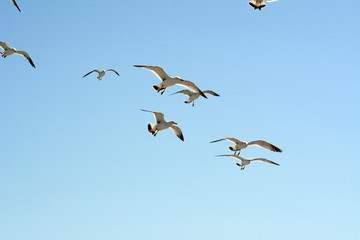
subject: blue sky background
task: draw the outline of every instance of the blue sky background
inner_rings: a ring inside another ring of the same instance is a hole
[[[172,240],[265,239],[273,240],[292,239],[360,239],[358,224],[360,220],[359,160],[360,128],[359,72],[360,56],[359,1],[282,1],[270,4],[260,12],[255,11],[244,1],[104,1],[94,0],[28,1],[18,0],[22,14],[8,0],[0,3],[2,25],[0,39],[10,46],[29,53],[38,69],[33,69],[24,58],[14,55],[0,61],[0,238],[12,240],[145,239]],[[220,93],[220,98],[197,99],[194,108],[183,103],[187,98],[182,95],[169,96],[182,87],[171,87],[161,96],[150,87],[160,82],[150,71],[133,68],[132,64],[161,65],[168,74],[193,81],[202,89],[210,89]],[[263,163],[253,163],[241,172],[232,158],[215,158],[216,154],[228,154],[230,142],[208,143],[222,137],[235,137],[247,141],[261,139],[271,142],[285,151],[280,154],[253,146],[241,152],[245,158],[264,157],[279,163],[280,167]],[[146,123],[154,122],[152,114],[141,112],[140,108],[164,112],[166,120],[177,121],[184,134],[185,142],[181,142],[170,130],[162,131],[154,138],[147,132]],[[115,68],[121,76],[109,73],[99,82],[94,74],[82,79],[83,74],[95,69]]]

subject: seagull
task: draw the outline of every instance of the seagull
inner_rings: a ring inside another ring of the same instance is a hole
[[[194,99],[195,101],[198,97],[199,99],[200,94],[199,92],[195,92],[188,90],[184,89],[186,90],[183,90],[176,92],[172,94],[170,95],[172,95],[176,94],[181,93],[190,97],[183,103],[190,104],[192,102],[193,102],[192,106],[194,107]],[[216,93],[210,90],[206,90],[202,92],[205,94],[209,94],[215,96],[221,96]]]
[[[242,168],[240,169],[243,170],[244,170],[246,165],[249,165],[251,162],[256,161],[264,162],[273,164],[279,166],[280,166],[279,164],[271,161],[267,159],[263,158],[246,159],[241,157],[242,156],[234,155],[217,155],[217,157],[230,157],[235,158],[241,161],[241,163],[237,163],[235,164]]]
[[[241,150],[247,147],[252,145],[256,145],[260,147],[262,147],[275,152],[281,152],[283,151],[279,148],[267,142],[262,140],[258,140],[249,142],[241,141],[235,138],[229,137],[227,138],[225,138],[217,140],[210,142],[211,143],[220,142],[218,141],[228,140],[236,144],[234,147],[230,146],[229,149],[232,151],[234,151],[234,156],[235,154],[239,155]]]
[[[94,70],[84,75],[83,78],[94,72],[97,72],[98,74],[98,80],[102,80],[102,78],[105,74],[107,71],[111,71],[115,73],[119,76],[120,76],[119,73],[118,73],[114,70],[113,69],[110,69],[106,70],[98,71],[100,70]]]
[[[16,7],[19,11],[20,13],[21,11],[15,0],[11,0],[11,1]]]
[[[141,109],[141,111],[149,112],[154,114],[155,122],[156,120],[156,125],[154,124],[148,123],[147,128],[148,126],[148,131],[155,137],[159,131],[169,128],[171,128],[178,137],[179,138],[183,141],[184,141],[184,138],[181,129],[174,125],[177,125],[177,123],[173,121],[167,122],[164,119],[164,115],[163,113],[146,110]]]
[[[194,91],[199,92],[199,94],[205,98],[207,98],[205,95],[193,82],[184,80],[179,77],[172,77],[168,76],[162,68],[158,66],[150,66],[138,65],[134,65],[134,67],[137,67],[146,69],[152,71],[161,81],[162,79],[162,83],[157,85],[153,85],[153,88],[159,93],[162,89],[161,95],[164,93],[166,88],[175,85],[180,85],[184,87],[188,88]]]
[[[4,51],[5,52],[0,52],[3,58],[5,58],[10,55],[15,54],[13,53],[18,54],[24,56],[34,68],[36,68],[33,62],[27,52],[23,51],[15,50],[17,49],[8,47],[6,43],[4,42],[0,42],[0,46]]]
[[[250,6],[251,6],[255,9],[254,10],[258,9],[260,10],[266,6],[266,3],[265,5],[264,0],[253,0],[248,2]],[[267,0],[267,2],[274,2],[279,0]]]

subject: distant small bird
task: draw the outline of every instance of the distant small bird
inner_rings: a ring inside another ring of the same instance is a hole
[[[36,68],[32,60],[28,54],[27,52],[23,51],[15,50],[17,49],[8,47],[6,43],[4,42],[0,42],[0,46],[4,51],[5,52],[0,52],[1,53],[3,58],[7,58],[6,57],[15,53],[16,54],[24,56],[29,62],[32,66],[32,67]]]
[[[183,141],[184,141],[184,138],[181,129],[174,125],[177,125],[177,123],[173,121],[167,122],[165,121],[163,113],[146,110],[141,109],[141,111],[149,112],[154,114],[155,122],[156,120],[156,125],[154,124],[148,123],[147,128],[148,126],[148,131],[155,137],[159,131],[169,128],[171,128],[176,135]]]
[[[235,164],[242,168],[240,169],[243,170],[244,170],[246,165],[248,165],[252,162],[255,161],[259,161],[272,164],[279,166],[280,166],[279,164],[271,161],[267,159],[263,158],[246,159],[241,157],[242,156],[234,155],[217,155],[217,157],[223,157],[221,156],[227,157],[231,157],[241,161],[242,162],[238,163]]]
[[[229,137],[227,138],[225,138],[217,140],[210,142],[211,143],[219,142],[220,141],[227,140],[232,142],[236,144],[234,147],[230,146],[229,149],[232,151],[234,151],[234,156],[235,154],[239,155],[241,150],[247,147],[252,145],[256,145],[260,147],[262,147],[275,152],[281,152],[283,151],[279,148],[267,142],[262,140],[258,140],[249,142],[241,141],[235,138]]]
[[[11,0],[11,1],[16,7],[19,11],[20,13],[21,11],[15,0]]]
[[[166,88],[175,85],[180,85],[184,87],[188,88],[196,92],[200,92],[198,93],[205,98],[207,98],[205,95],[193,82],[184,80],[179,77],[172,77],[168,76],[162,68],[158,66],[150,66],[138,65],[134,65],[134,67],[137,67],[146,69],[152,71],[161,81],[162,79],[162,83],[157,85],[153,85],[153,88],[159,93],[162,89],[161,95],[164,93]]]
[[[119,73],[118,74],[115,70],[111,69],[106,70],[98,71],[100,70],[94,70],[84,75],[83,78],[94,72],[98,73],[98,77],[97,78],[98,80],[102,80],[102,78],[105,74],[106,72],[111,71],[118,75],[119,76],[120,76]]]
[[[176,92],[170,95],[172,95],[176,94],[181,93],[190,97],[183,103],[190,104],[192,102],[193,102],[192,106],[194,107],[194,99],[195,101],[198,97],[199,99],[200,94],[199,92],[195,92],[188,90],[183,90]],[[215,96],[221,96],[216,93],[210,90],[206,90],[202,92],[205,94],[209,94]]]
[[[258,9],[260,10],[266,6],[266,3],[265,5],[264,0],[253,0],[248,2],[250,6],[251,6],[255,9],[254,10]],[[267,2],[274,2],[279,0],[267,0]]]

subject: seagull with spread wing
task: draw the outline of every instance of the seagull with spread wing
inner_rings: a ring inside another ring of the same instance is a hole
[[[119,73],[112,69],[110,69],[106,70],[98,71],[100,70],[94,70],[84,75],[83,78],[94,72],[98,73],[97,79],[100,80],[102,80],[102,78],[105,74],[105,73],[109,71],[113,72],[119,76],[120,76]]]
[[[180,139],[184,142],[184,138],[181,129],[174,125],[177,125],[177,123],[173,121],[166,122],[164,118],[164,114],[163,113],[146,110],[141,109],[141,111],[150,112],[148,113],[153,113],[156,123],[157,124],[154,124],[148,123],[147,128],[148,126],[148,131],[154,136],[156,136],[159,131],[169,128],[173,130],[173,131],[178,137]]]
[[[186,89],[184,90],[183,90],[176,92],[170,95],[172,95],[180,93],[188,96],[189,98],[183,103],[190,104],[191,102],[193,103],[192,105],[194,108],[194,99],[195,101],[198,97],[199,99],[200,93],[198,92],[194,92]],[[202,92],[205,94],[209,94],[215,96],[221,96],[216,93],[210,90],[206,90]]]
[[[21,12],[21,11],[15,0],[11,0],[11,2],[15,5],[19,12]]]
[[[164,93],[166,88],[175,85],[180,85],[184,87],[188,88],[196,92],[200,92],[198,93],[205,98],[207,98],[205,95],[193,82],[181,79],[180,77],[172,77],[168,76],[164,70],[161,67],[157,66],[134,65],[134,67],[137,67],[146,69],[151,71],[163,82],[157,85],[153,85],[153,87],[158,93],[159,91],[164,90],[160,93],[163,94]]]
[[[227,140],[236,144],[235,146],[231,146],[228,148],[232,151],[234,151],[234,155],[239,155],[241,150],[249,146],[254,145],[259,146],[257,147],[262,147],[275,152],[281,152],[283,151],[279,148],[267,142],[262,140],[258,140],[249,142],[241,141],[235,138],[230,137],[226,137],[228,138],[225,138],[217,140],[210,142],[211,143],[219,142],[220,141]]]
[[[258,9],[260,10],[266,6],[266,3],[265,5],[264,0],[253,0],[248,2],[250,6],[251,6],[255,9],[254,10]],[[267,0],[267,2],[274,2],[279,0]]]
[[[0,52],[3,58],[5,58],[10,55],[15,54],[21,55],[25,57],[31,65],[32,67],[36,68],[32,60],[28,54],[27,52],[23,51],[17,50],[14,48],[9,48],[5,42],[0,42],[0,46],[4,51],[5,52]]]
[[[251,162],[258,161],[273,164],[279,166],[281,166],[277,163],[276,163],[264,158],[260,158],[246,159],[240,156],[236,155],[217,155],[217,157],[231,157],[236,159],[242,162],[235,164],[242,168],[240,169],[243,170],[244,170],[246,165],[249,165]]]

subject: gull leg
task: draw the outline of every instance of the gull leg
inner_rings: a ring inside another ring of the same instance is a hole
[[[161,93],[162,96],[163,94],[164,93],[166,89],[164,89]]]
[[[237,154],[239,157],[240,153],[240,151],[241,151],[240,149]]]

